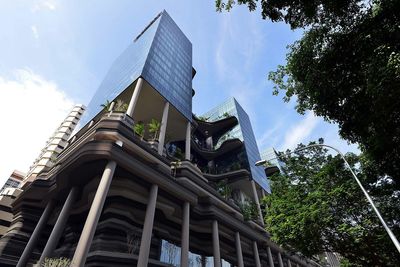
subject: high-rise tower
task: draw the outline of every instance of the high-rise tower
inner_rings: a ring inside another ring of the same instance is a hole
[[[190,122],[192,118],[192,77],[194,73],[192,66],[192,44],[182,32],[165,10],[153,19],[114,62],[105,77],[88,106],[87,111],[82,120],[82,125],[84,125],[96,116],[102,110],[101,105],[107,101],[113,101],[118,98],[128,101],[134,91],[142,86],[148,87],[155,91],[167,101],[181,114]],[[154,103],[150,97],[142,96],[148,99],[142,100],[143,104],[152,105],[157,105],[158,103]],[[138,86],[138,78],[143,78],[145,81],[145,85]],[[132,117],[137,117],[133,110]],[[135,112],[139,115],[140,112]]]
[[[85,105],[75,105],[68,115],[55,131],[52,136],[48,140],[45,146],[30,168],[26,176],[23,181],[23,185],[24,183],[33,181],[39,173],[45,169],[46,167],[49,168],[53,165],[58,155],[66,146],[69,138],[73,132],[76,126],[85,110]]]
[[[225,117],[234,116],[238,119],[238,124],[219,138],[218,140],[214,140],[215,144],[215,148],[217,148],[224,142],[229,139],[237,138],[244,143],[244,158],[241,160],[244,167],[250,171],[253,179],[266,191],[270,194],[270,187],[264,171],[262,167],[255,166],[254,164],[261,159],[260,155],[253,131],[250,120],[248,115],[236,99],[232,97],[202,115],[205,118],[209,121],[214,121],[219,120]]]
[[[192,47],[190,42],[167,13],[163,11],[144,29],[114,63],[90,103],[80,129],[67,143],[66,147],[55,158],[53,164],[26,188],[13,203],[13,220],[9,229],[0,240],[0,265],[20,267],[43,262],[50,257],[65,257],[71,259],[73,267],[92,266],[152,266],[208,267],[212,262],[214,267],[239,266],[283,266],[283,262],[308,266],[303,260],[286,252],[271,241],[261,221],[261,209],[252,204],[259,198],[254,181],[259,178],[252,171],[253,157],[249,154],[254,147],[248,140],[251,129],[247,116],[235,102],[235,110],[228,118],[209,122],[193,119],[191,110],[193,93],[191,81],[195,73],[192,67]],[[218,148],[213,142],[240,122],[242,139],[225,140]],[[241,150],[243,157],[233,157],[236,150]],[[225,162],[219,159],[226,156]]]

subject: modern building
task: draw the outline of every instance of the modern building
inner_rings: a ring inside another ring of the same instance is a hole
[[[37,176],[41,172],[46,168],[52,167],[58,154],[66,147],[68,140],[73,132],[85,110],[85,106],[80,104],[74,106],[72,110],[51,136],[46,143],[45,147],[41,151],[41,152],[30,167],[29,171],[23,181],[23,184],[32,182]]]
[[[271,267],[312,266],[309,262],[285,251],[271,240],[260,219],[259,197],[262,186],[250,167],[253,163],[247,149],[247,138],[244,131],[251,131],[251,126],[243,121],[241,111],[211,122],[192,117],[192,79],[195,74],[192,64],[192,47],[190,42],[167,13],[163,11],[137,36],[131,44],[114,63],[88,106],[86,116],[79,131],[69,140],[67,145],[58,155],[51,167],[43,169],[39,177],[26,187],[13,204],[13,221],[8,231],[0,240],[0,266],[25,266],[43,262],[49,257],[65,257],[71,259],[71,266],[175,266],[186,267],[267,266]],[[242,138],[230,138],[217,145],[219,139],[241,123]],[[238,150],[243,152],[240,158],[234,157]]]
[[[281,172],[285,171],[283,169],[285,165],[283,161],[279,159],[279,156],[276,150],[272,147],[266,149],[262,152],[261,153],[261,159],[266,160],[271,167],[276,167],[278,168],[280,172]]]
[[[11,207],[11,204],[14,200],[22,191],[18,188],[23,180],[26,174],[18,170],[14,170],[3,186],[0,191],[0,237],[5,234],[11,224],[12,219],[13,215]]]
[[[0,238],[6,233],[10,226],[13,219],[12,204],[14,201],[22,191],[21,189],[13,187],[7,187],[1,192],[0,197]]]
[[[14,170],[3,186],[0,191],[0,195],[2,195],[5,189],[8,188],[18,188],[23,180],[26,174],[20,171],[16,170]]]
[[[217,140],[213,140],[216,148],[220,147],[226,140],[237,138],[244,143],[243,157],[240,161],[244,168],[250,171],[252,179],[266,192],[270,193],[270,187],[268,181],[264,172],[264,168],[260,166],[255,166],[254,164],[261,159],[260,155],[250,120],[248,115],[236,99],[232,97],[204,114],[201,116],[210,122],[220,120],[226,117],[232,116],[237,118],[238,124],[223,135]]]

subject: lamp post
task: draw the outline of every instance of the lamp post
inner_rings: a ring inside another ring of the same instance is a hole
[[[341,157],[345,163],[346,166],[350,171],[359,186],[379,219],[393,243],[396,247],[399,253],[400,253],[400,244],[396,237],[391,230],[387,225],[385,221],[381,215],[379,211],[374,204],[372,199],[364,188],[359,180],[342,153],[336,148],[329,145],[321,144],[313,144],[293,151],[292,150],[291,154],[294,153],[314,147],[326,147],[332,149],[338,153]],[[255,163],[255,166],[266,166],[267,161],[265,160],[260,160]]]

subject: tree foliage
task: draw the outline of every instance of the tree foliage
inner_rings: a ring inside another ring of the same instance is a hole
[[[359,144],[366,156],[375,161],[381,173],[390,175],[396,182],[396,187],[400,189],[400,0],[373,0],[369,1],[347,0],[318,0],[314,1],[302,0],[272,0],[270,1],[261,1],[262,17],[274,21],[284,21],[294,28],[304,27],[306,31],[301,39],[290,46],[285,66],[278,66],[277,70],[269,74],[269,79],[275,83],[274,94],[283,93],[285,102],[294,97],[297,102],[296,109],[300,114],[308,110],[313,110],[316,115],[324,117],[327,121],[337,123],[342,137],[350,142]],[[217,9],[231,10],[235,1],[216,1]],[[256,9],[257,0],[238,0],[237,3],[247,5],[251,11]]]
[[[279,66],[276,72],[270,72],[269,78],[275,83],[275,95],[280,91],[285,92],[284,100],[289,101],[294,95],[297,99],[297,111],[302,114],[307,110],[313,110],[316,115],[324,117],[328,121],[338,123],[340,130],[340,135],[351,142],[358,143],[366,154],[378,164],[380,171],[393,177],[400,187],[400,9],[400,1],[383,1],[368,10],[364,16],[351,25],[338,29],[326,26],[316,27],[309,30],[300,41],[295,42],[290,48],[286,66]]]
[[[309,149],[294,153],[289,150],[279,156],[285,163],[285,174],[278,174],[271,177],[271,189],[274,193],[267,196],[264,200],[267,206],[265,219],[267,230],[271,233],[272,239],[287,249],[298,251],[309,257],[325,251],[338,252],[350,262],[350,266],[396,266],[400,260],[400,256],[379,221],[356,182],[340,157],[328,154],[326,150],[319,147]],[[347,154],[346,158],[365,187],[370,193],[385,219],[395,235],[400,236],[400,224],[398,215],[400,214],[400,191],[393,191],[391,186],[392,178],[385,176],[379,176],[375,165],[362,155]]]
[[[312,1],[308,0],[268,0],[270,1],[260,0],[261,4],[262,18],[276,22],[283,21],[291,26],[291,28],[299,28],[311,25],[341,24],[345,24],[352,20],[365,8],[368,1],[352,0],[316,0]],[[234,0],[216,0],[215,2],[217,11],[230,11],[236,3]],[[242,5],[246,5],[250,11],[256,11],[258,0],[237,0],[237,4]]]

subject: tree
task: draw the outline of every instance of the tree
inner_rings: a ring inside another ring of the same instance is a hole
[[[275,83],[274,94],[285,92],[284,100],[288,101],[295,96],[297,101],[296,110],[302,114],[309,109],[329,122],[337,123],[339,127],[339,134],[348,141],[359,144],[365,156],[374,161],[382,175],[387,174],[395,180],[395,187],[400,189],[400,36],[400,1],[393,0],[357,1],[352,0],[328,1],[288,1],[272,1],[262,1],[263,17],[275,21],[284,20],[293,28],[308,27],[302,39],[289,46],[286,66],[278,66],[277,70],[269,74],[269,79]],[[238,4],[247,4],[252,11],[256,0],[239,0]],[[229,10],[233,5],[218,1],[216,5]]]
[[[150,123],[148,123],[149,131],[151,133],[153,133],[153,140],[156,140],[158,137],[159,132],[161,125],[161,123],[155,119],[151,119]]]
[[[271,233],[272,239],[287,249],[298,251],[309,257],[325,251],[338,252],[350,262],[349,266],[396,266],[400,260],[400,256],[351,174],[345,166],[341,157],[328,154],[326,149],[315,147],[292,154],[290,150],[280,154],[280,158],[285,162],[285,173],[271,176],[271,190],[273,194],[267,196],[264,200],[267,206],[265,219],[267,230]],[[386,176],[378,176],[376,166],[363,155],[346,154],[346,158],[367,190],[369,191],[389,226],[397,236],[400,236],[400,223],[398,219],[400,212],[400,191],[393,191],[391,187],[392,179]],[[375,176],[376,183],[369,183],[369,176]],[[298,148],[305,147],[301,143]]]
[[[268,19],[274,22],[283,21],[291,26],[292,29],[301,28],[312,25],[323,25],[327,24],[336,25],[352,21],[361,11],[365,9],[367,1],[353,0],[339,0],[335,1],[327,0],[316,0],[312,1],[306,0],[268,0],[270,1],[261,0],[262,18],[264,19]],[[233,0],[215,0],[216,10],[220,12],[224,10],[229,11],[233,8],[235,1]],[[251,12],[256,10],[258,0],[237,0],[238,5],[246,5]]]
[[[141,137],[142,138],[144,137],[145,127],[143,122],[140,121],[138,122],[133,125],[133,129],[134,133]]]

